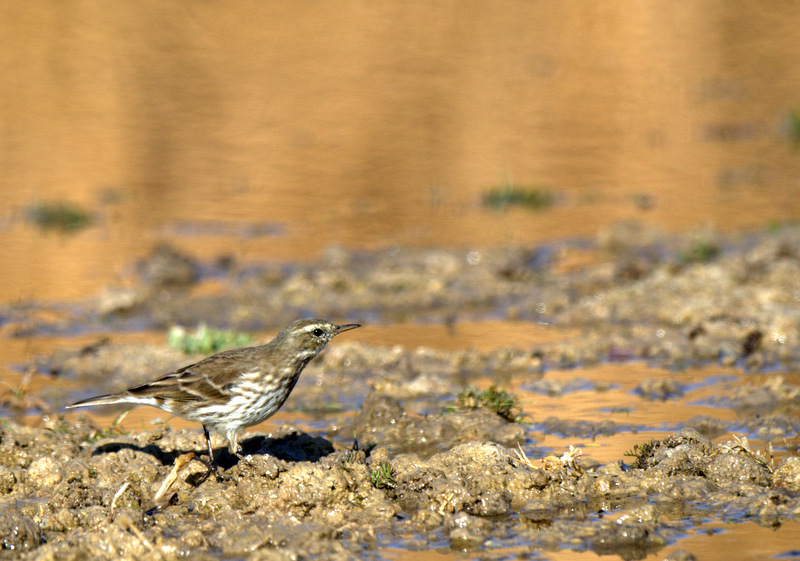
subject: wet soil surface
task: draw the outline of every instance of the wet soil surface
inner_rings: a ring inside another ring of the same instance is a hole
[[[441,322],[456,326],[459,321],[487,318],[544,323],[583,331],[579,338],[538,351],[545,366],[566,367],[637,358],[672,369],[719,362],[751,369],[795,367],[800,357],[800,229],[788,227],[777,232],[725,238],[710,232],[664,241],[660,233],[638,224],[622,224],[603,232],[593,242],[564,242],[543,247],[461,251],[392,249],[370,255],[331,249],[321,261],[307,264],[247,265],[222,257],[213,263],[201,263],[164,245],[133,267],[131,281],[126,287],[110,287],[95,298],[68,305],[23,302],[0,308],[0,321],[5,334],[17,337],[95,331],[132,331],[213,322],[214,326],[248,330],[276,329],[303,315],[354,320],[364,323]],[[590,254],[593,265],[570,269],[570,256],[583,252]]]
[[[274,430],[249,432],[243,437],[243,460],[232,455],[215,439],[223,479],[206,478],[203,432],[158,422],[124,428],[81,414],[60,415],[49,391],[37,396],[18,388],[4,392],[0,446],[0,558],[45,559],[87,558],[308,559],[381,559],[386,549],[464,551],[483,558],[538,557],[544,552],[570,548],[638,560],[668,547],[671,559],[694,559],[693,552],[673,547],[710,520],[796,530],[800,517],[800,465],[796,437],[800,428],[800,380],[796,374],[800,344],[800,228],[728,238],[708,233],[665,241],[644,226],[624,224],[602,233],[597,240],[544,247],[460,252],[396,249],[369,255],[336,250],[317,263],[243,266],[223,258],[210,265],[163,246],[136,266],[127,288],[112,288],[88,301],[70,304],[20,303],[0,309],[3,335],[8,339],[98,331],[97,342],[45,354],[13,367],[37,376],[68,380],[83,389],[59,396],[59,402],[126,387],[189,363],[194,359],[164,345],[115,342],[109,333],[196,324],[213,318],[217,327],[272,330],[301,315],[360,322],[445,322],[457,330],[459,322],[501,318],[526,329],[538,322],[579,334],[525,348],[438,350],[335,340],[305,371],[288,405],[303,421],[273,425]],[[623,439],[637,443],[611,459],[586,446],[579,450],[566,445]],[[615,418],[602,408],[572,409],[576,394],[598,404],[614,393],[614,408],[631,409]],[[472,386],[509,388],[515,395],[540,396],[538,407],[504,394],[467,390]],[[618,365],[619,380],[584,376],[593,366]],[[569,266],[569,255],[582,252],[592,256],[587,265]],[[674,407],[670,422],[646,416]],[[687,403],[707,413],[681,417]],[[582,375],[558,375],[578,366]]]

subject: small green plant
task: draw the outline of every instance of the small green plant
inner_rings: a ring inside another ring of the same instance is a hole
[[[28,213],[28,217],[31,222],[42,230],[52,230],[64,232],[75,232],[91,224],[93,218],[91,214],[73,203],[63,202],[46,202],[38,203],[29,208]]]
[[[794,141],[796,145],[800,145],[800,109],[796,109],[789,112],[789,128],[790,136]]]
[[[393,477],[393,472],[391,463],[387,461],[383,461],[379,465],[377,470],[370,472],[370,480],[373,486],[378,489],[392,489],[396,488],[397,484]]]
[[[358,450],[364,451],[365,457],[369,457],[371,453],[377,446],[379,442],[372,442],[368,443],[362,447],[360,445],[358,441],[354,435],[354,441],[352,449],[354,451],[360,451]]]
[[[183,326],[173,326],[169,331],[167,337],[168,344],[172,347],[182,351],[186,354],[211,354],[223,350],[247,345],[252,341],[252,337],[246,333],[211,328],[204,324],[200,324],[194,333],[189,333]]]
[[[115,417],[108,429],[101,429],[93,433],[86,438],[86,441],[91,442],[95,442],[108,437],[121,436],[129,434],[129,431],[121,430],[120,425],[124,419],[133,408],[131,407],[125,410]]]
[[[771,234],[777,234],[781,232],[784,228],[784,223],[776,219],[768,221],[766,228],[767,232]]]
[[[357,463],[365,458],[365,456],[358,448],[357,441],[355,441],[353,446],[350,450],[345,450],[339,460],[338,466],[345,472],[350,473],[352,464]]]
[[[634,444],[632,450],[627,451],[623,454],[626,456],[636,458],[632,464],[632,468],[643,469],[646,465],[646,460],[651,457],[660,444],[660,441],[654,439],[642,444]]]
[[[783,220],[773,219],[768,222],[766,226],[766,231],[771,234],[777,234],[783,231],[788,228],[794,228],[798,226],[798,221],[794,220]]]
[[[472,409],[485,408],[493,411],[506,420],[512,422],[521,422],[523,415],[517,398],[504,390],[500,390],[494,385],[487,390],[482,391],[474,387],[468,388],[457,395],[457,405],[447,410],[452,411],[459,409]]]
[[[704,239],[700,239],[681,252],[680,257],[681,262],[686,263],[708,263],[718,255],[720,251],[719,245],[710,240]]]
[[[47,403],[38,397],[31,394],[30,387],[34,370],[27,370],[22,376],[17,386],[13,386],[4,381],[0,380],[0,384],[5,387],[0,393],[0,406],[9,408],[18,415],[22,415],[25,410],[34,408],[48,415],[57,409],[51,410]]]
[[[502,210],[510,206],[520,206],[537,210],[541,210],[552,206],[555,200],[553,193],[548,190],[541,187],[530,185],[517,185],[507,182],[502,185],[491,190],[484,194],[483,199],[484,206]]]

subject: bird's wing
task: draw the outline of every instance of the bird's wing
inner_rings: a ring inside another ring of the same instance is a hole
[[[197,363],[187,366],[148,383],[127,390],[128,393],[136,397],[151,397],[182,402],[198,401],[219,402],[225,402],[231,398],[230,384],[236,380],[241,374],[242,367],[239,349],[215,355]]]

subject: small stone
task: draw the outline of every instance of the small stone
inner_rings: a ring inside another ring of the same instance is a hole
[[[491,523],[482,518],[468,514],[463,512],[453,515],[449,515],[445,518],[444,525],[445,529],[448,533],[448,537],[450,541],[451,548],[463,550],[475,548],[481,546],[486,541],[488,534],[491,529]]]
[[[466,528],[455,528],[450,532],[448,536],[450,543],[450,548],[458,550],[466,550],[475,548],[481,546],[485,540],[484,536],[480,534],[475,534]]]
[[[5,466],[0,466],[0,494],[7,494],[12,492],[17,482],[16,476],[12,470]]]
[[[682,549],[677,549],[665,557],[663,561],[696,561],[697,558],[690,552],[686,550]]]
[[[29,518],[19,513],[12,511],[6,511],[0,515],[0,549],[14,550],[19,551],[26,551],[36,548],[41,542],[41,538],[39,527]]]
[[[78,526],[78,518],[72,510],[66,508],[62,508],[53,515],[50,520],[50,529],[56,531],[65,532]]]
[[[37,488],[51,487],[61,481],[62,475],[60,466],[51,458],[46,456],[33,461],[27,471],[27,480]]]
[[[781,462],[772,475],[772,485],[775,487],[783,487],[796,492],[800,492],[800,457],[788,457]]]

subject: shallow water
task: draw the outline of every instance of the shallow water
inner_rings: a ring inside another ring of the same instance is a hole
[[[490,4],[425,6],[302,6],[290,1],[245,4],[233,11],[223,2],[164,5],[123,2],[107,8],[70,1],[59,8],[38,0],[4,7],[0,26],[9,46],[0,56],[7,77],[0,89],[2,132],[0,244],[0,299],[72,299],[98,290],[159,241],[167,240],[206,258],[225,254],[249,262],[306,260],[337,244],[348,248],[439,247],[475,248],[594,236],[604,225],[639,218],[673,232],[709,226],[731,232],[800,217],[800,164],[792,131],[792,113],[797,107],[800,12],[793,3],[693,4],[611,2],[567,5],[513,1],[500,11]],[[68,238],[36,234],[26,223],[27,208],[42,200],[72,200],[94,213],[96,226]],[[557,204],[547,212],[490,212],[479,204],[484,193],[504,183],[539,186],[556,194]]]

